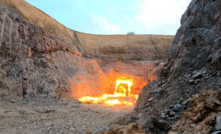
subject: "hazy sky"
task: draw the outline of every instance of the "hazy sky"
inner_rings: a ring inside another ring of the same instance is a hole
[[[125,34],[130,31],[132,31],[136,34],[155,34],[174,35],[179,27],[180,25],[180,19],[182,15],[185,11],[191,0],[26,0],[27,2],[40,9],[64,25],[69,28],[75,30],[86,33],[97,34]]]

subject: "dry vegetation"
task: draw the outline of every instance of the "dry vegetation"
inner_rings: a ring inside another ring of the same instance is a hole
[[[67,28],[55,20],[45,13],[29,4],[23,0],[8,1],[4,0],[0,0],[1,4],[2,3],[14,11],[27,20],[31,23],[36,25],[42,28],[51,34],[61,38],[72,44],[72,43],[78,46],[78,49],[86,56],[90,57],[115,58],[126,59],[149,60],[162,60],[167,58],[167,54],[169,50],[173,40],[174,36],[158,35],[97,35],[87,34],[75,31]]]

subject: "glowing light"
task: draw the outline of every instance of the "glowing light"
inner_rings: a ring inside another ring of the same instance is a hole
[[[137,99],[138,99],[138,95],[135,95],[131,93],[131,86],[133,85],[133,81],[134,80],[130,79],[121,78],[116,81],[116,84],[114,94],[105,94],[101,97],[97,97],[85,96],[80,98],[79,101],[83,102],[84,103],[101,103],[109,105],[131,105],[135,104]],[[121,84],[123,84],[127,85],[128,88],[127,89]]]

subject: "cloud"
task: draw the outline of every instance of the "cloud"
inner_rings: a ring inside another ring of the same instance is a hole
[[[129,24],[134,24],[135,23],[135,19],[133,18],[134,19],[130,19],[132,18],[127,15],[125,15],[124,18],[125,18],[128,23],[129,21]]]
[[[122,31],[121,27],[118,26],[110,23],[104,18],[100,16],[95,14],[91,14],[92,20],[96,23],[97,23],[100,28],[106,33],[111,34],[120,33]]]
[[[180,25],[180,18],[187,8],[187,7],[190,2],[190,0],[141,0],[140,3],[141,12],[137,15],[136,19],[144,24],[146,28],[151,29],[160,28],[164,28],[162,31],[168,28],[168,27],[173,28],[170,33],[173,35]]]

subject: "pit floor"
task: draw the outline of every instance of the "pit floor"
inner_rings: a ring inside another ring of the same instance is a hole
[[[102,104],[84,104],[80,103],[76,100],[62,100],[54,102],[48,102],[44,103],[36,102],[18,102],[14,103],[7,101],[0,100],[0,134],[40,134],[49,133],[60,134],[58,133],[65,134],[84,134],[88,131],[95,133],[99,132],[101,130],[106,129],[110,126],[116,121],[121,118],[128,113],[132,111],[133,106],[110,106]]]

